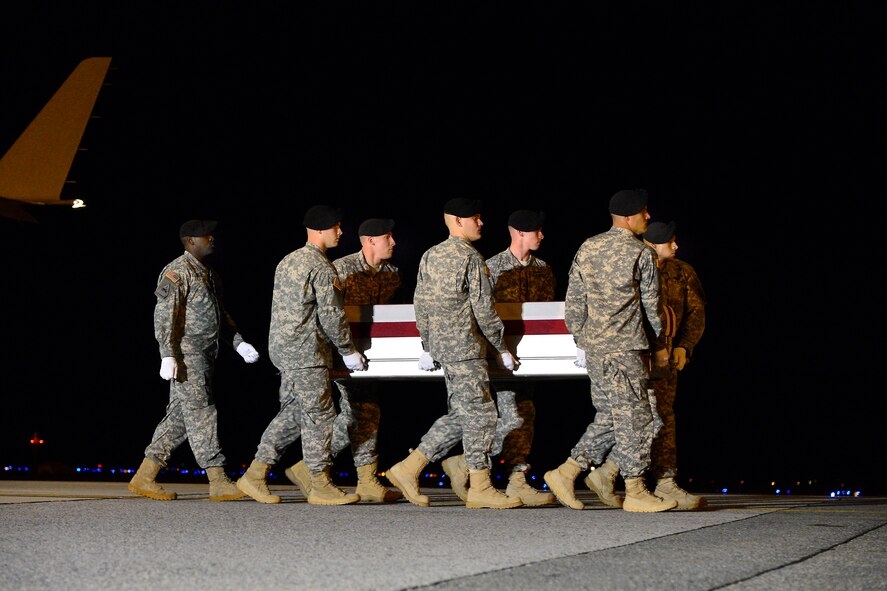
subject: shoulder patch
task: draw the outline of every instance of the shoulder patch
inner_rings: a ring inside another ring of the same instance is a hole
[[[160,298],[165,298],[169,296],[170,290],[170,283],[166,281],[162,281],[160,285],[155,289],[155,295]]]
[[[484,268],[484,272],[487,277],[491,277],[491,273],[488,266],[485,263]]]
[[[333,281],[333,285],[335,289],[341,291],[344,289],[342,284],[338,276],[336,276]]]
[[[171,269],[165,273],[164,277],[168,278],[171,282],[175,284],[176,283],[180,280],[180,276],[173,270]]]

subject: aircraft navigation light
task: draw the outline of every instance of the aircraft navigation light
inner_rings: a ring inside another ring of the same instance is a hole
[[[72,204],[72,208],[81,208],[86,207],[85,202],[81,199],[74,199]]]

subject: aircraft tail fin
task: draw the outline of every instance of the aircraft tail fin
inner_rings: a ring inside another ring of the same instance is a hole
[[[110,57],[94,57],[83,60],[76,68],[0,160],[0,215],[32,221],[33,217],[15,202],[35,204],[73,204],[75,200],[61,200],[61,194],[75,156],[111,62]]]

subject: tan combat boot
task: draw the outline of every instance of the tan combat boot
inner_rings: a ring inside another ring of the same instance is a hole
[[[469,474],[470,484],[467,495],[466,508],[479,508],[508,509],[518,507],[522,505],[520,498],[507,496],[493,486],[490,480],[490,469],[470,469]]]
[[[625,478],[626,495],[623,505],[623,510],[630,512],[656,512],[665,511],[676,507],[677,502],[673,500],[665,500],[652,494],[647,489],[643,477]]]
[[[159,484],[155,480],[162,466],[147,458],[145,458],[128,485],[128,489],[133,493],[153,499],[163,501],[174,500],[178,497],[175,492],[168,492]]]
[[[329,469],[327,468],[317,474],[311,474],[311,487],[307,499],[308,504],[323,505],[343,505],[356,503],[360,501],[361,497],[357,494],[347,493],[336,486],[331,480],[329,476]]]
[[[418,479],[423,468],[428,464],[428,459],[417,449],[411,451],[410,455],[390,468],[386,473],[387,479],[400,490],[406,499],[417,506],[428,507],[430,503],[428,496],[420,494]]]
[[[266,478],[270,470],[270,466],[255,458],[246,472],[237,480],[236,484],[237,488],[257,501],[262,503],[273,504],[281,503],[281,497],[270,492],[267,485]]]
[[[556,469],[545,473],[544,478],[545,481],[560,503],[570,508],[580,510],[584,508],[584,504],[575,497],[575,480],[582,468],[580,464],[570,457]]]
[[[677,503],[676,510],[693,510],[703,508],[708,504],[704,497],[699,496],[689,493],[676,484],[674,478],[659,478],[653,494],[666,500],[673,500]]]
[[[245,495],[226,475],[223,467],[210,467],[205,469],[209,482],[209,501],[223,501],[236,500],[244,497]]]
[[[605,505],[616,508],[622,508],[623,504],[623,500],[621,496],[617,494],[614,489],[615,480],[619,473],[619,468],[614,462],[607,460],[604,464],[590,472],[584,480],[589,489],[594,492]]]
[[[311,488],[311,476],[303,459],[298,462],[284,471],[285,476],[294,484],[298,486],[307,499]]]
[[[355,493],[359,496],[362,502],[377,503],[388,503],[401,499],[403,495],[398,491],[392,491],[381,484],[376,477],[377,463],[372,463],[357,467],[358,480]]]
[[[529,506],[541,506],[551,504],[555,502],[555,498],[553,494],[536,490],[526,482],[525,473],[521,471],[511,473],[505,493],[509,498],[517,498],[521,500],[522,504]]]
[[[443,470],[450,480],[450,485],[453,491],[463,503],[467,501],[468,486],[469,478],[469,469],[464,457],[465,456],[460,454],[443,460],[442,465]]]

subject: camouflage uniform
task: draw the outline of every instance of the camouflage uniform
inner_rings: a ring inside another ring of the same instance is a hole
[[[217,273],[186,251],[166,266],[160,273],[155,292],[157,300],[154,311],[154,330],[161,358],[174,357],[178,365],[177,377],[170,381],[170,396],[165,415],[156,428],[144,455],[164,467],[174,450],[187,439],[200,468],[222,467],[226,464],[219,440],[217,411],[212,392],[214,366],[221,339],[235,348],[243,342],[234,321],[224,308],[221,282]]]
[[[571,452],[571,457],[586,470],[610,457],[618,466],[626,479],[641,476],[649,466],[655,414],[647,394],[650,358],[649,347],[662,331],[664,310],[660,295],[657,255],[628,229],[613,226],[607,231],[589,238],[580,247],[571,264],[565,303],[565,321],[579,348],[585,351],[592,401],[596,411],[594,419]]]
[[[281,372],[280,409],[263,434],[255,458],[266,464],[275,465],[291,443],[301,436],[304,462],[311,473],[317,473],[332,464],[331,451],[332,428],[335,415],[329,373],[332,363],[331,343],[343,357],[354,351],[350,329],[343,309],[342,288],[335,269],[323,252],[313,244],[308,244],[286,256],[276,267],[269,334],[269,355],[272,362]]]
[[[688,360],[705,330],[705,309],[706,298],[699,278],[691,265],[679,259],[673,258],[664,261],[659,271],[662,296],[665,303],[674,313],[675,335],[665,343],[670,352],[676,347],[686,348]],[[657,409],[664,425],[654,439],[651,454],[651,470],[657,478],[675,478],[677,469],[676,450],[676,433],[674,409],[678,370],[671,362],[667,368],[653,368],[650,385],[655,394]]]
[[[332,441],[332,453],[334,457],[350,444],[355,466],[371,464],[377,461],[377,440],[381,413],[376,382],[362,382],[340,377],[334,381],[340,393],[339,412],[334,423]],[[397,267],[383,260],[377,270],[367,263],[361,251],[336,259],[333,264],[344,287],[344,305],[365,305],[388,304],[401,298],[401,278]]]
[[[514,472],[526,472],[530,467],[527,460],[533,442],[536,411],[534,399],[536,383],[528,381],[500,382],[494,384],[499,415],[491,455],[502,455],[502,461]],[[509,248],[485,261],[491,273],[495,302],[521,302],[554,301],[556,281],[550,266],[530,253],[528,264],[522,265]]]
[[[424,253],[420,261],[414,298],[416,321],[424,347],[442,367],[448,394],[448,413],[437,420],[423,437],[417,449],[432,462],[442,459],[461,436],[466,463],[470,469],[487,469],[491,467],[489,455],[496,426],[497,412],[491,396],[486,353],[486,339],[500,354],[507,351],[504,339],[504,326],[495,309],[488,269],[481,255],[470,242],[460,237],[451,236]]]

